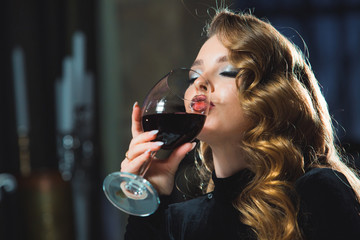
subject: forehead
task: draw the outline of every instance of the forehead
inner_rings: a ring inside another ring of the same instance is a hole
[[[194,63],[194,64],[201,63],[209,62],[210,63],[214,61],[218,61],[220,59],[227,62],[228,50],[220,41],[216,35],[214,35],[205,42],[201,48],[198,54]]]

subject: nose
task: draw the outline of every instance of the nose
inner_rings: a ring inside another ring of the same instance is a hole
[[[197,90],[202,92],[209,93],[213,92],[213,87],[210,82],[211,81],[209,81],[205,78],[203,76],[199,76],[201,77],[198,77],[194,83],[195,86]]]

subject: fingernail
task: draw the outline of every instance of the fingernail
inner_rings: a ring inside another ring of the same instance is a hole
[[[149,132],[151,133],[149,134],[154,135],[156,134],[160,131],[158,130],[153,130]]]
[[[196,146],[196,142],[194,142],[193,141],[191,150],[193,150]]]
[[[160,142],[155,142],[156,145],[161,146],[165,143],[163,142],[158,141]]]
[[[138,104],[138,102],[136,101],[133,106],[134,109]]]
[[[146,152],[146,154],[150,152],[151,150],[152,149],[147,149],[149,150],[146,150],[145,154]]]

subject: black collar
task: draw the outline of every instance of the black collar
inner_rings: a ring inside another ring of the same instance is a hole
[[[217,178],[215,172],[213,172],[212,177],[215,187],[213,192],[215,198],[224,200],[228,201],[232,201],[235,197],[239,195],[251,180],[253,178],[254,174],[248,169],[244,169],[239,172],[229,177],[223,178]]]

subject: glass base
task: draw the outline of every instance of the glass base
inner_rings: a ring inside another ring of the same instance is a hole
[[[160,202],[158,195],[156,191],[152,185],[145,179],[140,176],[129,173],[121,172],[115,172],[108,175],[105,179],[103,185],[103,189],[106,196],[113,205],[119,209],[129,214],[137,216],[146,216],[150,215],[156,211]]]

